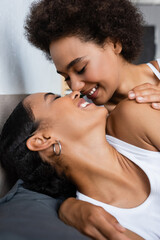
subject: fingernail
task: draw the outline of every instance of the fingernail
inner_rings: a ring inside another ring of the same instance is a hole
[[[152,103],[152,106],[155,108],[160,109],[160,105],[157,103]]]
[[[142,102],[144,101],[144,98],[140,96],[136,98],[137,101]]]
[[[115,223],[117,229],[121,231],[125,231],[125,228],[119,223]]]
[[[130,96],[128,97],[132,99],[135,98],[135,93],[132,91],[131,91],[127,94]]]

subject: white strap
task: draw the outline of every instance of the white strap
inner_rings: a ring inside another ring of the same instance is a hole
[[[151,63],[147,63],[147,64],[152,70],[159,80],[160,80],[160,73]],[[157,60],[158,64],[160,63],[160,59]]]
[[[157,62],[158,64],[160,69],[160,57],[158,60],[157,58]]]

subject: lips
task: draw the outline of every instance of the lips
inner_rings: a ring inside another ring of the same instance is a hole
[[[97,97],[98,93],[98,86],[94,87],[87,95],[88,99],[95,99]]]
[[[98,93],[98,85],[97,85],[88,91],[81,93],[87,96],[87,98],[92,99],[96,98]]]
[[[88,106],[89,105],[91,104],[87,102],[83,99],[82,97],[78,103],[78,107],[80,108],[84,108]]]

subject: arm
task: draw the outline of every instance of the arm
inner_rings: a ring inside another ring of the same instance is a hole
[[[108,239],[113,240],[127,240],[131,239],[127,237],[125,235],[125,230],[117,221],[113,216],[106,212],[103,208],[99,207],[96,206],[89,203],[74,199],[75,198],[70,198],[66,200],[65,200],[61,206],[59,210],[59,216],[61,220],[65,222],[65,223],[74,227],[84,234],[92,238],[93,239],[100,240],[104,240]]]

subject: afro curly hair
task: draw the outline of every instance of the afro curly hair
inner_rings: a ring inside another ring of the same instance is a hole
[[[26,18],[25,27],[25,34],[30,42],[44,52],[49,60],[51,58],[49,48],[51,42],[67,36],[76,36],[85,42],[92,41],[99,45],[103,45],[108,37],[115,43],[119,41],[122,45],[122,56],[129,62],[133,61],[139,54],[141,47],[141,38],[143,26],[143,17],[139,10],[128,0],[40,0],[42,1],[35,2],[31,5],[30,12]]]

